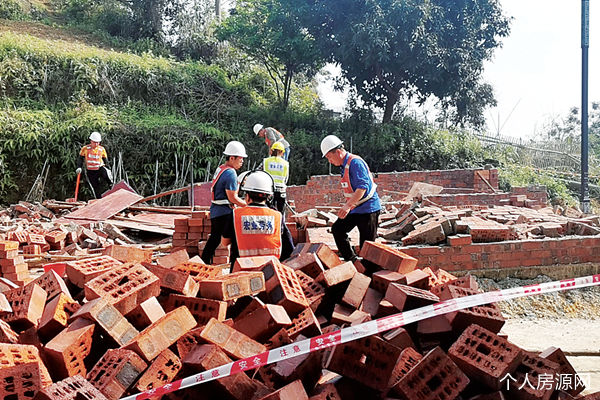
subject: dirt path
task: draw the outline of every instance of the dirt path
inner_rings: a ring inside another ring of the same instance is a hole
[[[558,347],[564,352],[575,369],[589,385],[583,393],[587,394],[600,391],[600,320],[593,320],[577,318],[566,318],[562,319],[507,319],[502,331],[507,334],[510,341],[526,350],[540,352],[551,346]]]

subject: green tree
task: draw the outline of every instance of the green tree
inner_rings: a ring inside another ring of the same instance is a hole
[[[297,7],[305,25],[317,40],[321,49],[328,57],[341,65],[343,77],[354,87],[364,102],[384,109],[384,122],[389,122],[393,115],[394,107],[402,95],[423,102],[430,96],[435,96],[444,110],[450,110],[454,123],[480,125],[484,122],[482,114],[486,106],[494,103],[491,87],[481,81],[483,62],[491,57],[494,49],[500,45],[499,39],[509,34],[509,20],[502,14],[498,0],[338,0],[334,1],[312,0],[297,0]]]
[[[315,40],[309,32],[301,26],[295,0],[249,0],[244,2],[240,2],[232,14],[222,23],[217,32],[219,38],[230,42],[264,65],[275,86],[278,100],[284,110],[288,107],[293,80],[296,75],[301,74],[311,77],[315,75],[323,64],[323,59],[315,45]]]

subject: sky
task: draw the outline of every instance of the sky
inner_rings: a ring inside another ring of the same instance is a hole
[[[581,0],[500,0],[505,15],[513,17],[510,35],[502,40],[503,46],[495,51],[493,59],[485,64],[483,78],[493,86],[498,105],[486,111],[487,128],[488,132],[505,136],[532,138],[538,136],[548,122],[554,118],[564,117],[573,106],[581,107]],[[590,0],[589,94],[589,102],[600,101],[600,0]],[[326,106],[337,111],[343,110],[346,96],[342,93],[333,91],[331,84],[320,78],[319,92]],[[328,66],[327,70],[335,74],[335,66]],[[419,110],[422,114],[428,111]]]

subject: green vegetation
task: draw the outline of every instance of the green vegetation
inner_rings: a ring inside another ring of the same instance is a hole
[[[373,172],[480,167],[491,162],[496,166],[511,165],[509,156],[483,146],[474,136],[457,129],[438,129],[397,112],[383,125],[375,116],[394,94],[381,88],[370,62],[383,68],[383,77],[391,84],[400,59],[409,60],[401,53],[394,61],[368,57],[342,67],[346,80],[352,85],[355,68],[368,70],[373,84],[369,93],[355,86],[354,94],[368,101],[360,107],[354,97],[344,118],[334,119],[324,109],[315,91],[314,74],[325,61],[340,60],[338,52],[325,52],[327,41],[312,24],[320,17],[358,18],[360,7],[349,9],[353,15],[329,15],[332,9],[310,14],[303,13],[309,0],[254,0],[242,3],[230,18],[215,19],[214,2],[205,0],[4,0],[0,5],[0,18],[12,19],[0,27],[0,204],[22,200],[47,161],[50,167],[45,196],[61,199],[72,196],[76,156],[93,129],[102,132],[112,168],[144,195],[180,187],[188,182],[193,159],[194,181],[208,180],[222,158],[221,152],[228,140],[242,140],[250,156],[243,168],[254,168],[267,153],[263,142],[255,137],[251,128],[257,122],[280,129],[292,145],[291,184],[303,184],[311,175],[328,173],[330,167],[321,156],[318,145],[321,138],[331,133],[340,136],[349,148],[367,160]],[[476,0],[486,14],[469,25],[462,37],[442,22],[446,17],[432,1],[426,20],[420,13],[423,30],[431,25],[456,42],[423,43],[423,36],[401,46],[434,46],[443,65],[446,46],[461,45],[467,54],[471,42],[481,39],[478,25],[488,17],[487,49],[454,65],[476,81],[462,80],[460,74],[448,79],[453,71],[441,71],[434,87],[420,87],[416,77],[428,66],[415,60],[412,72],[399,83],[444,98],[449,92],[470,103],[458,111],[458,104],[443,105],[448,120],[478,124],[485,105],[492,102],[491,92],[480,90],[477,68],[507,31],[506,20],[489,0]],[[372,55],[394,43],[376,40],[373,48],[363,47],[376,32],[364,25],[360,34],[338,29],[346,47],[355,42],[357,51]],[[509,169],[501,175],[505,185],[533,183]],[[372,14],[388,25],[397,17],[395,5],[384,3],[392,14]],[[548,184],[554,197],[566,195],[561,188]],[[352,28],[352,24],[330,21],[336,29]],[[467,15],[475,9],[453,10]],[[410,93],[398,90],[397,95],[410,97]],[[459,119],[447,106],[462,114]],[[42,19],[46,25],[32,21]],[[443,87],[451,81],[455,86]]]

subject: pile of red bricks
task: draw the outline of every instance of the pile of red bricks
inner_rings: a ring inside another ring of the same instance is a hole
[[[197,256],[190,258],[184,248],[163,256],[135,247],[113,246],[97,257],[68,262],[63,273],[52,270],[18,288],[0,283],[7,304],[0,308],[0,393],[4,399],[117,399],[128,394],[153,389],[178,379],[307,338],[332,332],[346,326],[478,292],[476,281],[470,276],[458,278],[443,270],[417,269],[418,260],[400,251],[378,243],[366,242],[361,252],[361,261],[343,263],[335,252],[322,243],[299,244],[291,258],[282,263],[273,257],[239,258],[230,274],[223,274],[224,268],[203,264]],[[512,344],[500,332],[505,320],[494,304],[465,309],[263,367],[254,374],[241,373],[164,395],[162,399],[351,399],[360,398],[417,399],[530,399],[571,398],[584,390],[580,380],[560,349],[551,348],[540,354],[529,353]],[[18,242],[0,241],[1,249],[18,249]],[[558,376],[569,377],[572,387],[558,384]],[[539,385],[543,377],[551,377],[549,385]]]
[[[420,244],[435,245],[447,243],[456,245],[460,242],[473,242],[477,243],[549,238],[577,235],[592,236],[600,234],[600,219],[596,216],[581,218],[572,218],[554,213],[553,208],[548,207],[537,210],[523,207],[501,206],[491,208],[483,207],[440,207],[432,205],[420,206],[416,203],[402,202],[396,211],[382,216],[383,221],[380,225],[380,233],[383,238],[390,240],[401,240],[404,246]],[[457,240],[456,235],[466,235],[468,239]]]
[[[173,248],[186,248],[189,254],[198,254],[198,242],[207,240],[211,229],[211,223],[210,216],[208,211],[193,211],[191,218],[178,218],[174,220],[175,227],[175,231],[173,235]]]

